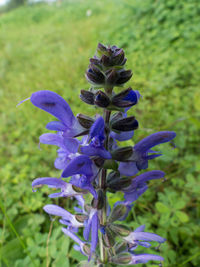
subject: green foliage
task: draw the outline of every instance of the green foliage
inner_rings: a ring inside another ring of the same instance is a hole
[[[43,89],[54,90],[66,99],[75,113],[93,114],[97,111],[78,100],[80,89],[89,88],[84,76],[89,59],[93,54],[98,42],[117,45],[125,50],[128,61],[128,67],[133,70],[134,76],[128,85],[140,91],[143,96],[138,106],[131,111],[140,122],[140,128],[135,132],[134,143],[151,133],[161,130],[172,130],[177,132],[176,149],[169,145],[159,146],[165,155],[149,163],[149,170],[160,169],[165,171],[167,180],[163,182],[156,180],[149,183],[149,189],[137,202],[126,223],[133,228],[146,223],[146,229],[167,238],[167,242],[159,248],[165,259],[164,267],[179,266],[191,267],[200,265],[199,245],[200,187],[200,164],[198,159],[200,138],[200,94],[198,88],[200,80],[199,31],[200,23],[199,14],[200,10],[199,1],[191,0],[175,1],[177,0],[157,1],[151,0],[141,1],[137,0],[115,1],[102,0],[98,1],[77,1],[64,1],[61,5],[45,5],[25,6],[0,16],[0,91],[1,103],[0,107],[1,121],[0,133],[1,153],[1,202],[0,225],[1,246],[0,251],[1,267],[10,266],[77,266],[77,262],[86,260],[72,246],[72,242],[62,234],[59,224],[54,222],[51,234],[49,217],[42,210],[43,205],[54,202],[46,197],[53,190],[44,187],[33,194],[30,184],[34,178],[47,176],[59,178],[60,172],[54,169],[53,163],[56,153],[56,148],[41,145],[41,150],[38,149],[38,136],[45,132],[44,124],[52,120],[50,115],[38,110],[27,101],[16,108],[18,102],[30,96],[32,92]],[[115,193],[112,200],[111,206],[122,196]],[[62,201],[62,205],[72,209],[70,200]],[[154,266],[149,263],[144,266]]]

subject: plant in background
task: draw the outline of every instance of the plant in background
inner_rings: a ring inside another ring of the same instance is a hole
[[[74,248],[87,256],[90,266],[109,266],[106,264],[131,265],[139,263],[145,263],[150,260],[163,261],[162,256],[134,252],[139,247],[149,248],[152,241],[163,243],[165,239],[155,234],[144,231],[144,224],[133,231],[124,224],[116,222],[125,220],[135,201],[148,189],[147,182],[153,179],[159,179],[164,177],[164,172],[158,170],[148,171],[138,175],[140,171],[148,168],[148,161],[162,155],[151,148],[162,143],[168,142],[176,136],[175,132],[165,131],[157,132],[145,138],[133,146],[120,147],[119,142],[131,139],[138,126],[138,122],[134,116],[127,115],[128,110],[139,102],[140,93],[129,88],[123,90],[119,93],[114,93],[114,87],[123,86],[132,76],[131,70],[125,70],[126,59],[123,50],[114,46],[105,46],[99,43],[95,57],[90,59],[90,64],[85,76],[91,85],[90,90],[81,90],[80,99],[86,103],[100,108],[101,114],[91,117],[80,113],[75,117],[68,104],[62,97],[51,91],[39,91],[32,94],[30,98],[32,104],[54,116],[58,120],[47,123],[46,128],[57,132],[43,134],[40,138],[40,143],[55,145],[59,147],[55,164],[56,168],[62,170],[61,178],[54,178],[48,177],[35,179],[32,184],[33,189],[46,185],[53,188],[57,188],[59,192],[49,195],[50,199],[60,197],[76,199],[78,207],[74,207],[75,215],[54,204],[43,206],[46,213],[60,217],[60,222],[63,226],[62,231],[76,242]],[[123,201],[117,202],[111,210],[107,193],[115,193],[121,191],[124,197]],[[83,239],[78,237],[80,229],[83,229]]]

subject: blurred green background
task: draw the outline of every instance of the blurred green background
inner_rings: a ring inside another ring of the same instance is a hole
[[[200,265],[200,171],[199,149],[200,139],[200,93],[199,89],[200,79],[200,2],[196,0],[134,0],[130,1],[104,0],[99,1],[83,0],[66,0],[50,4],[40,3],[32,5],[26,3],[15,9],[0,8],[0,114],[1,118],[0,131],[1,163],[0,178],[0,266],[19,267],[77,266],[77,261],[85,258],[73,249],[73,243],[61,233],[61,227],[57,221],[51,221],[42,208],[46,204],[54,202],[47,197],[52,190],[45,187],[33,194],[31,184],[35,177],[59,177],[60,172],[54,169],[53,163],[56,155],[56,147],[42,145],[38,150],[38,137],[45,132],[45,124],[52,120],[51,116],[37,109],[28,101],[16,108],[18,102],[28,97],[35,91],[45,89],[54,91],[62,95],[71,106],[74,113],[94,114],[95,110],[78,100],[80,89],[89,89],[84,74],[89,62],[89,58],[93,56],[98,43],[116,45],[123,48],[128,59],[127,67],[133,70],[134,75],[127,85],[139,91],[143,96],[138,105],[130,111],[139,121],[140,125],[131,144],[152,133],[162,130],[172,130],[177,132],[176,149],[166,144],[159,147],[165,155],[149,163],[149,170],[158,169],[166,171],[167,182],[155,181],[149,183],[150,188],[137,202],[126,223],[132,227],[146,223],[146,229],[167,238],[167,242],[160,247],[161,255],[165,258],[164,267],[179,266],[191,267]],[[58,204],[63,205],[72,211],[72,200],[54,200]],[[111,197],[111,205],[119,199],[119,195],[115,195]],[[152,263],[137,266],[159,266]],[[147,254],[154,251],[146,250]]]

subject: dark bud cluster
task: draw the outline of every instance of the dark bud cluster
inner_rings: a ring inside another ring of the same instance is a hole
[[[121,86],[125,83],[132,77],[132,73],[131,70],[126,70],[124,69],[124,65],[126,62],[126,60],[123,49],[121,49],[115,46],[105,46],[99,43],[97,49],[96,55],[92,58],[90,60],[90,64],[87,71],[86,72],[86,77],[89,82],[95,87],[105,87]]]

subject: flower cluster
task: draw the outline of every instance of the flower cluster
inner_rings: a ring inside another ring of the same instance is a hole
[[[47,123],[46,128],[56,133],[46,133],[40,136],[40,143],[58,146],[57,155],[54,165],[58,169],[63,170],[60,178],[47,177],[35,179],[32,184],[33,189],[46,185],[59,190],[49,195],[50,199],[60,197],[76,199],[78,206],[74,208],[76,213],[72,214],[63,208],[53,204],[44,206],[45,213],[60,217],[60,222],[63,226],[62,231],[77,243],[74,248],[87,256],[94,266],[105,266],[109,263],[120,265],[133,265],[139,263],[145,263],[150,260],[163,261],[162,257],[158,255],[146,254],[136,254],[135,249],[139,246],[147,248],[151,246],[151,242],[163,243],[165,239],[155,234],[144,231],[144,224],[133,231],[123,224],[115,223],[126,218],[133,204],[148,188],[147,181],[154,179],[160,179],[164,177],[164,172],[157,170],[138,173],[142,170],[148,169],[148,161],[162,155],[151,149],[155,146],[170,141],[177,135],[173,132],[165,131],[154,133],[132,146],[121,147],[118,142],[131,139],[139,124],[135,117],[127,115],[128,110],[139,102],[140,93],[129,88],[123,90],[119,93],[115,93],[113,88],[124,84],[132,77],[132,72],[124,68],[126,61],[123,50],[113,46],[105,46],[99,43],[95,57],[90,59],[90,64],[85,76],[91,85],[90,90],[81,90],[80,98],[87,104],[97,106],[102,110],[102,114],[92,117],[82,114],[74,115],[67,102],[59,95],[51,91],[39,91],[32,94],[30,100],[33,105],[49,113],[58,120]],[[116,203],[111,210],[107,196],[107,191],[114,193],[121,191],[124,196],[124,200]],[[78,237],[79,227],[83,229],[83,240]]]

